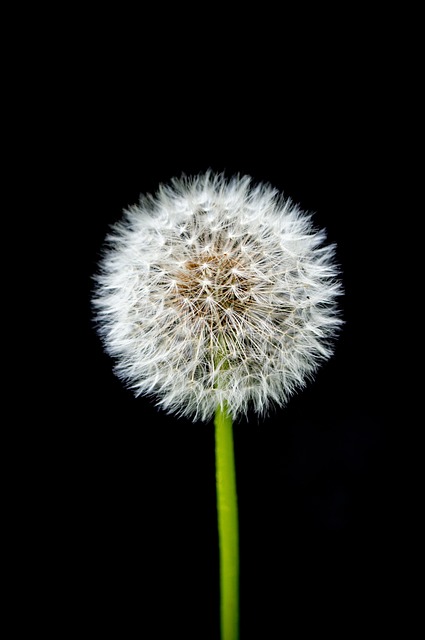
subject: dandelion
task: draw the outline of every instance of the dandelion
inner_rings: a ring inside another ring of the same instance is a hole
[[[208,173],[194,178],[174,179],[170,186],[161,186],[156,197],[141,197],[139,204],[128,209],[123,220],[116,224],[108,238],[94,300],[98,327],[107,351],[116,361],[115,372],[138,395],[152,395],[165,410],[205,421],[213,417],[217,407],[225,404],[233,420],[249,410],[264,415],[272,405],[283,406],[294,392],[312,378],[320,363],[332,356],[332,340],[341,323],[336,307],[336,300],[341,291],[334,259],[334,246],[324,244],[325,232],[314,229],[311,218],[269,185],[253,185],[249,176],[226,181],[223,176]]]
[[[237,637],[237,510],[231,422],[251,411],[263,416],[274,406],[284,406],[295,391],[312,379],[320,364],[331,357],[335,338],[342,324],[336,303],[342,291],[335,259],[335,246],[326,242],[326,232],[314,227],[312,216],[268,184],[254,184],[249,176],[226,178],[221,174],[208,173],[172,180],[169,185],[161,185],[155,196],[142,196],[138,204],[127,209],[123,218],[110,231],[98,273],[93,301],[97,328],[106,350],[115,361],[115,372],[135,394],[152,396],[163,410],[206,422],[215,416],[216,433],[218,505],[221,554],[222,637],[231,640]]]

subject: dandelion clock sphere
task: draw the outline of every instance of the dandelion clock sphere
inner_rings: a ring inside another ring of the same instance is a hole
[[[213,417],[217,407],[225,402],[233,419],[251,409],[263,415],[272,404],[283,406],[293,392],[311,378],[321,362],[332,356],[332,342],[342,323],[335,302],[342,291],[334,258],[335,246],[324,244],[325,232],[314,228],[311,217],[267,184],[253,184],[249,175],[226,180],[223,175],[208,173],[191,178],[174,179],[168,186],[160,186],[156,196],[142,196],[138,205],[130,207],[109,235],[96,282],[94,301],[97,325],[106,350],[116,360],[115,373],[137,394],[153,395],[163,409],[206,421]]]

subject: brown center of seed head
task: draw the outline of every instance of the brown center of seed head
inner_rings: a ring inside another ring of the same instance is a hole
[[[238,313],[245,309],[250,295],[250,284],[242,266],[226,253],[186,261],[176,276],[177,288],[181,304],[189,305],[195,314],[203,317],[220,314]]]

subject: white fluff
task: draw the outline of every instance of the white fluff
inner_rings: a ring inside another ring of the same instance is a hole
[[[130,207],[109,235],[98,273],[93,301],[97,326],[106,350],[116,360],[115,373],[138,395],[152,395],[164,410],[202,420],[211,420],[218,405],[226,403],[233,418],[252,410],[263,415],[271,405],[283,406],[298,387],[304,386],[322,362],[333,354],[332,343],[342,323],[336,301],[342,290],[334,257],[335,245],[325,245],[326,232],[314,228],[311,217],[267,184],[254,184],[249,176],[226,178],[221,174],[208,173],[191,178],[173,179],[169,186],[161,185],[155,197],[142,196],[138,205]]]

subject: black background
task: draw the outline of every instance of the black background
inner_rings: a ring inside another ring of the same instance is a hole
[[[135,42],[109,19],[107,30],[97,18],[78,28],[76,42],[69,36],[58,71],[48,75],[46,109],[50,139],[49,158],[54,168],[58,198],[46,189],[46,199],[55,200],[57,249],[72,299],[57,293],[55,301],[64,303],[69,330],[64,338],[58,309],[50,324],[62,334],[56,341],[63,377],[51,371],[45,385],[55,396],[53,411],[57,425],[38,433],[37,445],[44,453],[36,477],[41,480],[39,526],[49,560],[52,607],[61,630],[110,633],[118,637],[219,639],[218,566],[213,425],[197,424],[158,412],[149,399],[136,399],[118,380],[94,330],[90,304],[94,275],[109,225],[120,219],[122,210],[173,177],[213,169],[269,182],[308,211],[336,245],[345,292],[341,305],[345,324],[332,359],[321,368],[315,380],[285,407],[259,422],[255,415],[234,425],[240,525],[241,599],[241,640],[300,636],[312,632],[336,636],[393,630],[405,625],[404,576],[407,571],[411,520],[405,493],[406,443],[394,422],[395,380],[393,350],[388,348],[388,319],[400,316],[388,301],[394,285],[389,237],[396,208],[394,166],[399,134],[393,100],[397,57],[383,38],[376,43],[378,22],[359,22],[357,32],[341,28],[330,40],[307,32],[301,19],[292,41],[273,33],[274,45],[249,40],[240,48],[232,43],[232,28],[218,30],[220,43],[206,54],[207,43],[204,37],[167,40],[166,56],[161,58],[165,38],[158,19],[146,20]],[[145,45],[154,22],[156,40]]]

